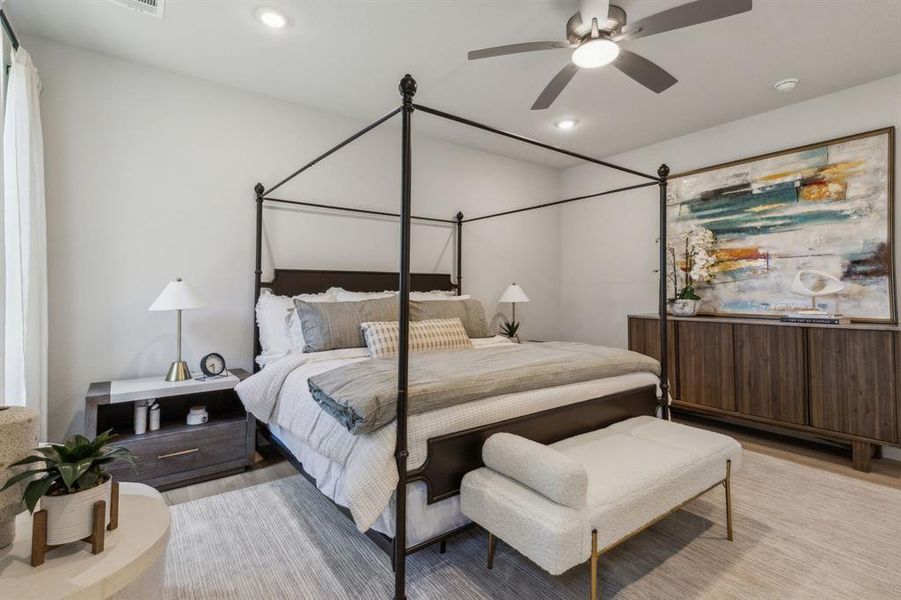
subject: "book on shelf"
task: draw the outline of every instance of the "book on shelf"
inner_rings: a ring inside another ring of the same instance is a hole
[[[816,311],[797,311],[799,312],[787,313],[781,317],[779,321],[791,323],[818,324],[851,324],[851,319],[841,314],[835,314]]]

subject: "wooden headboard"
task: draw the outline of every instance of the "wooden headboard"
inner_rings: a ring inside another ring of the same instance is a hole
[[[270,289],[276,295],[293,296],[299,294],[312,294],[325,292],[332,287],[340,287],[348,291],[363,292],[378,292],[388,290],[398,290],[399,273],[393,272],[318,270],[276,269],[273,278],[270,282],[262,282],[261,287]],[[411,273],[411,291],[457,290],[458,286],[452,280],[450,274]]]
[[[399,274],[395,272],[323,270],[290,269],[275,269],[273,279],[268,282],[261,282],[261,288],[268,288],[273,294],[286,296],[321,293],[332,287],[340,287],[348,291],[363,292],[375,292],[398,289]],[[453,282],[450,274],[422,273],[411,273],[411,291],[423,292],[436,290],[459,291],[459,285]],[[259,337],[259,331],[254,318],[254,357],[260,354],[261,349]],[[259,369],[254,359],[254,372]]]

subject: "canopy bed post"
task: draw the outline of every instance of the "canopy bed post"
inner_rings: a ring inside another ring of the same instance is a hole
[[[667,214],[667,179],[671,169],[665,164],[661,164],[657,171],[659,178],[659,225],[660,229],[659,240],[659,317],[660,331],[659,335],[660,343],[660,413],[660,418],[669,419],[668,347],[667,296]]]
[[[258,182],[254,187],[256,198],[255,243],[255,268],[254,291],[254,307],[259,300],[261,290],[262,241],[263,198],[265,189],[262,183]],[[254,318],[254,340],[253,357],[259,356],[261,352],[260,338],[259,333],[259,326],[256,318]],[[255,359],[253,362],[253,372],[259,371],[259,367]]]
[[[456,261],[457,275],[456,279],[457,289],[457,295],[462,295],[462,228],[464,216],[462,212],[458,212],[455,216],[456,224]]]
[[[398,84],[402,96],[401,187],[401,232],[399,278],[399,352],[397,390],[396,449],[395,453],[398,475],[398,481],[395,501],[396,511],[394,545],[395,579],[395,600],[405,600],[406,527],[407,459],[407,396],[409,353],[409,319],[411,211],[411,119],[413,111],[413,97],[416,92],[416,81],[407,73]]]

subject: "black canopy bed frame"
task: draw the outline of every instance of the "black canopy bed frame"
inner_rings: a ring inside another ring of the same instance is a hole
[[[427,502],[431,504],[458,494],[463,474],[481,465],[481,446],[489,436],[500,431],[515,433],[543,443],[550,443],[642,414],[653,414],[668,418],[667,343],[666,202],[668,167],[663,163],[655,176],[587,156],[415,103],[416,82],[408,73],[400,81],[401,105],[321,154],[268,189],[258,182],[255,187],[256,215],[254,300],[256,304],[264,287],[279,295],[323,292],[334,285],[352,291],[399,290],[399,342],[395,460],[399,477],[395,495],[395,534],[393,538],[370,529],[366,534],[391,556],[395,574],[395,600],[404,600],[406,585],[406,556],[438,542],[443,552],[447,538],[469,528],[465,526],[408,548],[406,544],[406,490],[409,483],[422,480],[427,488]],[[462,294],[462,231],[465,224],[651,186],[659,187],[659,281],[658,300],[661,379],[659,397],[655,386],[645,386],[429,439],[426,461],[420,468],[408,470],[407,414],[409,300],[410,291],[447,290]],[[632,175],[647,180],[637,184],[516,209],[467,218],[460,212],[450,219],[412,215],[411,209],[412,114],[416,111],[421,112]],[[273,279],[267,283],[262,280],[262,228],[264,209],[269,204],[279,204],[381,217],[399,218],[400,224],[400,263],[398,272],[275,269]],[[273,197],[272,193],[310,168],[398,114],[401,118],[401,200],[399,213],[388,212]],[[413,221],[447,224],[455,229],[456,279],[448,274],[410,273],[411,225]],[[307,479],[313,480],[285,445],[263,428],[263,432]],[[260,354],[259,330],[254,318],[254,357]],[[339,505],[339,509],[349,516],[349,511]]]

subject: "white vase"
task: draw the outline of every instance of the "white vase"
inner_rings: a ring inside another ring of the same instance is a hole
[[[54,545],[64,544],[85,538],[91,535],[93,531],[93,508],[95,503],[102,500],[106,501],[104,527],[110,523],[110,510],[112,486],[112,478],[108,477],[105,483],[76,493],[54,496],[45,496],[41,498],[40,508],[47,511],[47,545]]]
[[[674,316],[685,317],[692,317],[698,314],[700,307],[700,300],[686,299],[677,299],[670,302],[671,311]]]
[[[39,413],[35,410],[23,407],[0,407],[0,487],[10,477],[16,474],[35,467],[37,465],[26,465],[8,470],[8,465],[28,456],[38,444],[39,420]],[[15,516],[25,508],[21,498],[28,481],[23,481],[0,493],[0,549],[11,544],[15,536]]]

